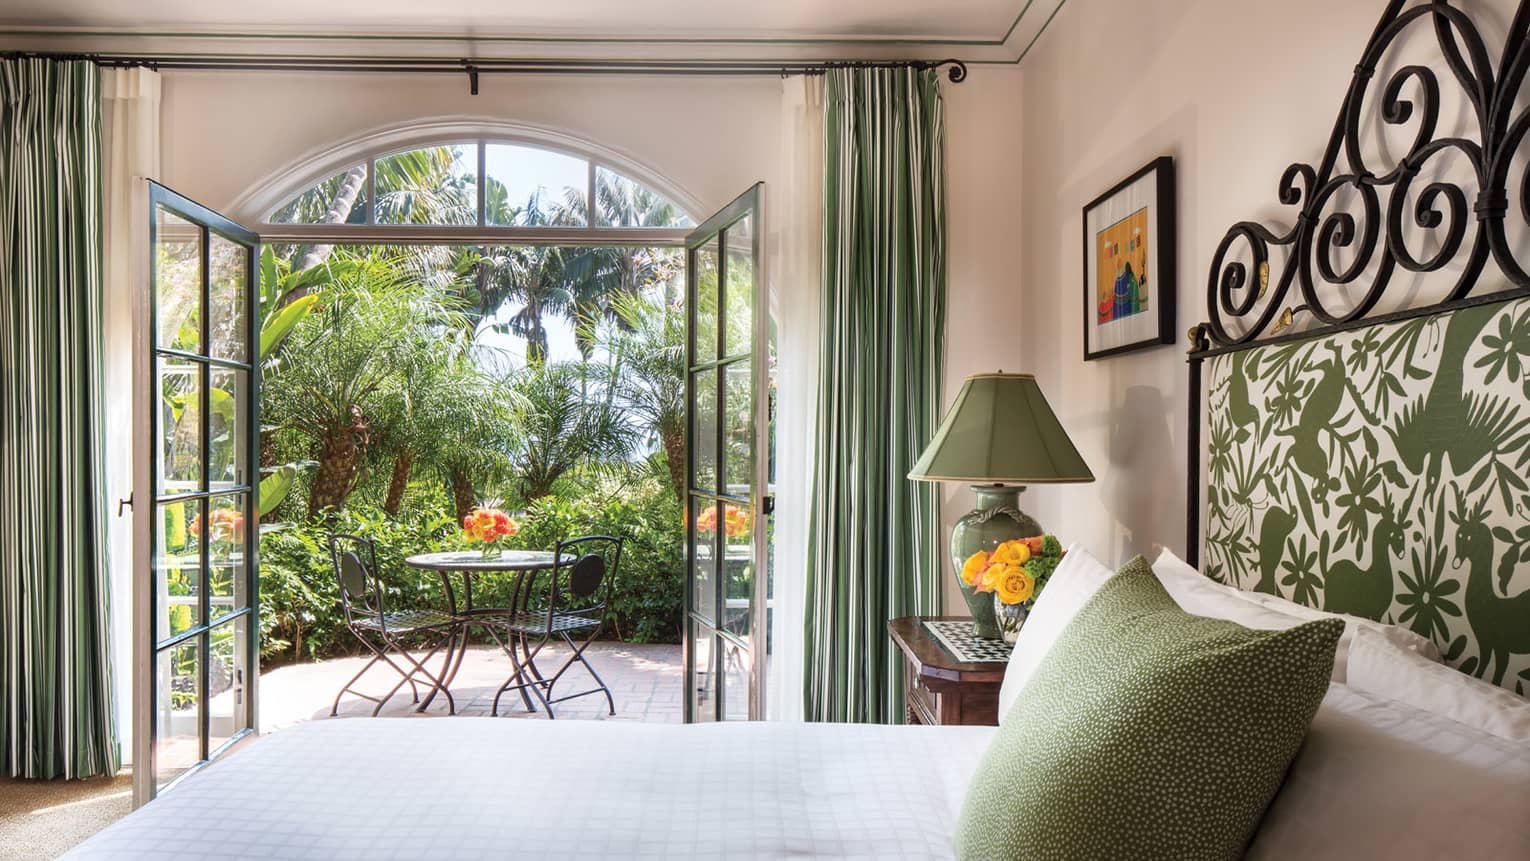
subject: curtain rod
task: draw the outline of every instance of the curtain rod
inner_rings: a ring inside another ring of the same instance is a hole
[[[219,55],[183,55],[158,57],[106,54],[9,51],[0,53],[2,59],[32,58],[65,61],[89,61],[108,68],[144,67],[155,70],[214,70],[455,74],[468,75],[471,94],[478,95],[480,74],[585,74],[759,76],[823,75],[831,70],[845,68],[879,68],[946,69],[946,79],[956,84],[967,78],[967,65],[961,60],[834,61],[773,63],[750,61],[688,61],[424,58],[304,57]]]

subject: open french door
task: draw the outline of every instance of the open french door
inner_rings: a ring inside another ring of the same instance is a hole
[[[687,238],[687,570],[685,640],[685,719],[689,722],[764,718],[768,643],[769,318],[762,255],[763,184],[757,184],[695,229]]]
[[[134,398],[142,413],[134,429],[134,802],[139,806],[230,748],[257,727],[255,690],[258,677],[258,517],[255,497],[259,478],[258,368],[259,336],[259,238],[254,232],[158,184],[143,181],[139,211],[146,213],[147,284],[138,303]]]

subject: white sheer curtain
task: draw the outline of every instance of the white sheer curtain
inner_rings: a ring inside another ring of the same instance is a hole
[[[769,191],[766,215],[773,240],[770,247],[771,307],[777,335],[776,501],[772,647],[767,713],[772,720],[803,720],[804,602],[806,577],[811,451],[816,412],[822,248],[824,116],[822,76],[797,76],[783,79],[779,183]]]
[[[135,346],[135,292],[140,289],[143,252],[137,245],[134,223],[148,214],[135,212],[134,181],[137,177],[158,178],[160,171],[161,76],[156,72],[143,68],[101,69],[104,253],[104,373],[105,444],[108,536],[114,678],[118,733],[125,764],[132,756],[132,577],[133,571],[131,517],[117,517],[117,500],[127,498],[132,491],[133,365]],[[135,505],[149,505],[149,500],[135,500]]]

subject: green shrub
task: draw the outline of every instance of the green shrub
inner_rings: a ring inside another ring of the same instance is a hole
[[[516,540],[517,547],[549,549],[560,539],[593,533],[624,538],[625,542],[608,621],[612,635],[629,642],[679,642],[682,629],[684,581],[684,537],[681,508],[668,487],[652,481],[644,481],[636,488],[607,493],[570,494],[560,483],[554,494],[532,503],[521,519],[522,530]]]
[[[437,482],[412,483],[399,518],[389,518],[376,505],[358,500],[327,523],[310,522],[266,534],[261,538],[261,656],[270,662],[356,653],[358,645],[346,631],[327,540],[332,530],[374,539],[389,610],[446,608],[439,574],[410,568],[403,559],[418,553],[459,549],[464,545],[449,501]],[[646,478],[632,487],[583,489],[573,482],[560,482],[553,494],[534,503],[519,517],[522,528],[513,545],[525,549],[551,549],[559,539],[589,534],[615,535],[626,539],[606,634],[631,642],[678,642],[681,631],[684,580],[682,519],[679,505],[668,487]],[[477,606],[502,606],[510,603],[511,575],[479,575],[474,582],[474,596]]]
[[[263,659],[310,658],[353,653],[358,646],[347,632],[327,540],[331,531],[368,537],[375,540],[386,603],[390,610],[445,608],[438,575],[404,565],[406,555],[458,548],[454,518],[443,507],[412,509],[398,519],[390,519],[373,505],[355,505],[327,523],[311,522],[264,535],[261,540],[261,626]]]

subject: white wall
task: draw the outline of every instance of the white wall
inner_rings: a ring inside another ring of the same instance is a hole
[[[1385,5],[1381,2],[1229,0],[1069,0],[1024,63],[1022,205],[1022,355],[1099,480],[1091,485],[1039,488],[1028,493],[1033,514],[1066,541],[1079,541],[1108,563],[1163,545],[1184,552],[1188,376],[1183,333],[1205,317],[1205,285],[1214,248],[1233,223],[1250,218],[1289,226],[1295,215],[1275,199],[1279,175],[1293,161],[1317,162],[1323,152],[1353,69]],[[1082,291],[1081,206],[1158,155],[1174,155],[1178,179],[1178,318],[1175,345],[1088,363],[1082,362]],[[1495,57],[1513,4],[1504,0],[1466,0],[1464,6],[1481,18]]]
[[[465,77],[213,72],[165,73],[163,182],[180,192],[240,219],[255,220],[261,213],[230,208],[263,179],[322,150],[370,131],[432,117],[485,117],[554,129],[621,153],[694,197],[705,214],[723,205],[756,180],[775,181],[779,162],[779,81],[774,78],[571,76],[484,77],[479,97],[470,96]],[[949,299],[946,404],[969,373],[1020,368],[1019,251],[1015,205],[1021,198],[1021,73],[1013,66],[973,66],[965,83],[945,86],[948,209]],[[972,506],[972,495],[964,486],[942,486],[946,529]],[[952,608],[963,608],[949,570],[940,572]]]
[[[480,96],[470,96],[466,76],[218,72],[166,73],[164,128],[165,183],[215,208],[227,208],[260,180],[318,151],[377,129],[430,118],[491,118],[549,128],[616,150],[690,192],[710,213],[758,180],[771,181],[776,168],[778,83],[774,78],[705,78],[597,76],[483,76]],[[229,215],[254,220],[262,213],[234,211]]]
[[[944,87],[947,180],[948,256],[947,345],[943,410],[952,403],[966,375],[980,372],[1023,371],[1021,293],[1022,256],[1018,233],[1017,205],[1022,196],[1022,113],[1020,109],[1022,73],[1015,67],[973,66],[965,83]],[[939,484],[942,507],[942,530],[938,539],[945,562],[941,573],[946,612],[965,616],[968,612],[945,556],[950,531],[956,520],[974,507],[974,496],[965,484]]]

